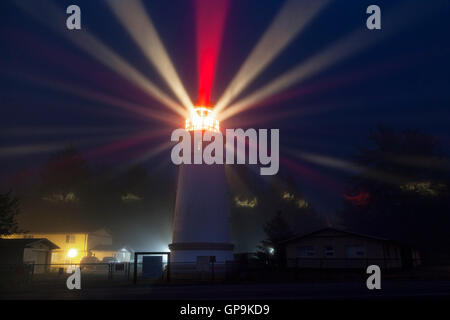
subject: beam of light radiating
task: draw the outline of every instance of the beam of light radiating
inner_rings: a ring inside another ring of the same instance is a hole
[[[164,46],[150,17],[146,14],[146,10],[141,0],[130,0],[126,1],[120,0],[108,0],[107,2],[112,11],[120,21],[143,52],[166,82],[170,88],[184,106],[190,110],[194,107],[181,81],[169,56]]]
[[[315,184],[322,187],[325,186],[334,191],[339,191],[344,189],[343,185],[342,185],[327,177],[319,173],[314,170],[303,165],[284,156],[280,156],[280,164],[284,165],[291,170],[299,174],[300,176],[309,180]]]
[[[15,146],[8,147],[4,147],[0,148],[0,157],[10,157],[26,155],[32,154],[41,153],[51,152],[62,148],[68,145],[63,143],[49,143],[47,144],[35,144]]]
[[[163,92],[143,75],[111,49],[94,36],[83,29],[76,32],[69,32],[65,27],[65,17],[62,10],[58,9],[51,1],[46,0],[42,0],[38,2],[22,1],[15,1],[16,4],[23,9],[37,20],[65,37],[94,58],[143,90],[151,96],[159,101],[186,119],[187,112],[183,107]]]
[[[125,170],[131,166],[137,165],[159,155],[166,150],[168,150],[172,145],[173,147],[173,142],[166,142],[168,143],[164,143],[154,146],[151,147],[150,150],[140,154],[127,163],[119,167],[119,170]]]
[[[25,145],[4,147],[0,147],[0,158],[13,157],[22,156],[31,154],[46,153],[61,150],[67,147],[68,143],[67,141],[63,142],[58,142],[42,144],[38,143]],[[92,138],[92,137],[82,139],[78,139],[74,141],[70,140],[70,142],[75,144],[78,146],[83,146],[106,142],[123,137],[123,135],[118,136],[112,136]]]
[[[132,135],[124,139],[118,140],[120,141],[115,141],[107,145],[99,147],[94,148],[82,154],[87,158],[92,158],[97,157],[116,152],[124,150],[134,146],[148,142],[157,137],[160,137],[167,134],[167,130],[153,130],[151,131]]]
[[[198,101],[199,105],[209,105],[211,92],[214,80],[217,60],[220,50],[225,22],[230,4],[230,0],[195,0],[196,18],[197,51],[199,86],[199,92]]]
[[[30,135],[35,136],[55,136],[75,134],[78,135],[97,135],[101,134],[122,133],[128,132],[137,130],[136,128],[126,127],[63,127],[39,127],[33,126],[31,127],[19,126],[8,128],[4,128],[0,129],[1,133],[6,136],[26,136]]]
[[[435,9],[427,4],[414,3],[414,8],[408,7],[408,10],[401,6],[395,8],[383,18],[383,32],[372,33],[368,34],[369,31],[362,27],[352,33],[344,38],[339,40],[318,54],[301,63],[294,67],[289,71],[281,75],[266,85],[228,107],[219,114],[219,120],[222,121],[244,110],[254,107],[265,99],[307,79],[329,67],[350,57],[374,45],[381,40],[401,31],[410,24],[420,17],[425,16],[424,12],[429,13]]]
[[[288,109],[284,111],[278,111],[275,113],[259,113],[250,117],[245,117],[233,118],[231,127],[240,128],[259,126],[262,124],[271,122],[273,124],[275,120],[279,120],[287,118],[300,117],[304,117],[315,114],[330,111],[337,108],[341,106],[347,106],[348,102],[344,103],[330,103],[318,104],[302,105],[301,107]]]
[[[407,166],[423,168],[431,168],[440,170],[445,171],[450,171],[450,161],[444,158],[431,157],[421,156],[399,156],[397,157],[390,157],[391,161],[395,163],[402,164]]]
[[[302,1],[293,0],[288,0],[278,13],[274,20],[261,38],[241,67],[236,75],[222,95],[219,99],[215,107],[216,112],[220,112],[224,108],[246,88],[286,47],[322,9],[328,2],[328,0]]]
[[[365,167],[354,163],[336,158],[313,153],[295,150],[285,150],[286,152],[297,158],[311,163],[316,164],[327,167],[332,168],[338,169],[345,172],[357,175],[362,173],[368,177],[372,179],[396,185],[403,183],[406,179],[391,174],[370,168]]]
[[[167,113],[160,111],[156,111],[138,104],[134,103],[106,94],[72,84],[64,83],[60,81],[53,80],[22,73],[20,72],[10,73],[10,76],[15,77],[38,84],[40,86],[47,87],[51,89],[55,89],[81,97],[93,101],[102,103],[122,109],[130,113],[127,114],[134,115],[143,116],[146,118],[152,118],[178,127],[181,124]]]
[[[227,182],[231,190],[239,192],[243,192],[248,194],[251,191],[249,187],[240,176],[235,168],[231,165],[225,165],[225,174]]]
[[[414,53],[408,52],[408,56],[400,55],[392,59],[371,65],[366,68],[331,76],[312,83],[305,84],[295,88],[272,96],[259,102],[257,107],[269,107],[287,100],[300,96],[303,98],[306,96],[317,95],[327,90],[338,88],[353,83],[366,80],[366,78],[379,76],[394,71],[403,70],[412,64],[416,64],[423,59],[424,54],[422,49]],[[302,105],[294,110],[278,111],[276,113],[270,112],[260,112],[257,114],[253,114],[249,117],[242,116],[233,118],[232,123],[232,127],[246,127],[287,117],[306,116],[313,113],[326,112],[338,108],[362,103],[357,98],[351,101],[339,102],[335,100],[328,103]]]
[[[319,94],[326,90],[338,88],[353,83],[358,82],[370,77],[380,76],[381,75],[396,70],[408,68],[413,63],[418,63],[415,59],[424,58],[423,57],[423,50],[413,55],[409,52],[407,58],[403,55],[383,62],[383,63],[372,64],[366,68],[331,76],[316,82],[306,84],[294,89],[277,94],[258,102],[258,107],[270,105],[291,99],[298,96],[304,97],[310,95]],[[277,111],[277,115],[270,114],[268,117],[276,116],[281,112]]]

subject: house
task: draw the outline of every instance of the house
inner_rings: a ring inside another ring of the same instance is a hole
[[[350,268],[364,268],[368,265],[376,264],[385,269],[402,268],[414,266],[420,264],[420,257],[418,252],[406,246],[384,238],[361,234],[333,228],[325,228],[320,230],[286,240],[281,243],[285,251],[288,267],[305,268]]]
[[[90,250],[91,255],[97,258],[100,262],[110,260],[108,261],[127,262],[131,262],[134,258],[134,252],[130,247],[107,245],[102,244],[95,247]]]
[[[5,237],[9,239],[28,239],[45,238],[57,245],[59,248],[52,251],[51,260],[51,264],[78,264],[84,256],[88,256],[91,249],[100,245],[112,245],[112,237],[110,233],[107,229],[103,228],[91,230],[73,230],[66,226],[64,231],[58,231],[52,230],[48,231],[42,230],[37,230],[32,232],[21,234],[14,234]]]
[[[52,250],[60,249],[57,245],[45,238],[35,238],[31,239],[0,239],[0,258],[3,265],[18,266],[25,264],[34,264],[34,273],[42,273],[48,269],[48,264],[51,262]]]

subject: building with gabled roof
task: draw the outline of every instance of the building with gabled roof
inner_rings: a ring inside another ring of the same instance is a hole
[[[332,268],[345,269],[362,268],[374,264],[386,269],[411,267],[420,264],[420,256],[418,251],[408,246],[389,239],[328,227],[316,231],[301,235],[295,236],[280,243],[285,251],[288,267],[307,268],[317,269],[324,268],[330,269]]]
[[[68,223],[65,228],[60,228],[58,232],[53,229],[50,231],[31,231],[27,233],[15,234],[4,236],[4,238],[11,239],[29,239],[44,238],[54,243],[58,246],[58,249],[53,250],[52,253],[50,262],[55,265],[60,264],[76,264],[80,263],[82,258],[90,255],[90,250],[95,247],[101,245],[112,245],[112,236],[109,230],[105,228],[95,229],[85,229],[83,230],[71,228]]]
[[[44,238],[26,238],[24,239],[0,239],[0,260],[2,261],[2,265],[9,267],[8,269],[12,269],[15,267],[25,264],[30,264],[34,265],[34,272],[37,273],[43,272],[48,269],[52,254],[52,251],[60,248],[54,243]]]

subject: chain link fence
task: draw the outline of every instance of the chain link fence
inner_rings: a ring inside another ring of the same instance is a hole
[[[65,282],[68,277],[74,272],[75,268],[80,268],[82,283],[92,285],[124,284],[129,285],[136,283],[172,283],[189,282],[202,283],[225,282],[295,280],[313,280],[325,278],[350,279],[355,275],[359,276],[366,276],[365,271],[368,265],[379,265],[383,272],[398,277],[409,275],[414,275],[418,278],[431,275],[437,277],[450,278],[450,261],[446,260],[432,266],[419,266],[419,261],[413,261],[412,267],[405,269],[398,259],[328,259],[298,258],[296,259],[288,259],[285,264],[280,265],[255,259],[250,259],[246,261],[232,261],[221,263],[169,262],[165,261],[156,267],[161,269],[151,275],[146,274],[143,261],[138,261],[135,267],[134,262],[110,263],[57,264],[22,264],[18,265],[6,264],[0,264],[0,287],[5,288]]]

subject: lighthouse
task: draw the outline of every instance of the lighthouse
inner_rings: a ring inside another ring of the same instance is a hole
[[[229,197],[225,175],[225,169],[223,164],[203,164],[181,164],[179,168],[172,242],[169,246],[171,253],[171,262],[179,265],[183,263],[196,263],[208,261],[213,261],[217,263],[224,263],[233,259],[233,245],[230,240],[230,210]],[[191,141],[194,141],[194,133],[210,131],[215,132],[220,132],[219,121],[214,118],[213,110],[208,107],[195,107],[191,113],[190,118],[186,119],[185,129],[191,134]],[[192,148],[203,148],[204,145],[192,145]]]

